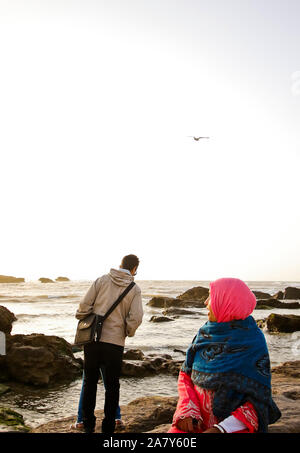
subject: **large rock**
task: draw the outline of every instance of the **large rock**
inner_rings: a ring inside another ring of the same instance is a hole
[[[209,294],[209,289],[204,287],[198,286],[200,287],[193,287],[177,297],[177,299],[185,301],[199,301],[204,302],[207,298]]]
[[[59,278],[58,276],[55,280],[55,281],[60,282],[67,282],[71,280],[69,278],[60,276]]]
[[[300,288],[290,287],[286,287],[284,293],[284,299],[300,299]]]
[[[154,296],[154,297],[150,299],[150,300],[147,304],[148,306],[158,308],[166,308],[177,304],[178,305],[181,303],[174,298],[173,298],[158,296]]]
[[[0,306],[0,331],[5,333],[6,334],[10,334],[12,329],[12,325],[15,320],[16,322],[16,318],[14,314],[15,313],[13,313],[5,307],[4,306]]]
[[[298,302],[281,302],[280,300],[271,298],[267,299],[257,300],[256,309],[268,309],[273,308],[292,309],[299,309],[300,307],[300,303]]]
[[[74,357],[71,346],[65,339],[55,336],[48,336],[41,334],[33,334],[29,335],[15,335],[7,337],[7,354],[2,358],[1,367],[2,379],[6,378],[9,381],[15,381],[30,385],[41,386],[47,386],[53,383],[60,383],[69,382],[82,374],[82,360]]]
[[[25,279],[23,278],[18,278],[11,276],[0,275],[0,283],[21,283],[25,282]]]
[[[165,310],[171,307],[178,308],[194,307],[199,308],[205,308],[204,301],[202,300],[191,300],[193,299],[185,300],[187,299],[182,300],[177,298],[172,298],[157,296],[158,297],[154,296],[147,304],[147,305],[152,307],[159,308],[164,308]]]
[[[271,332],[284,332],[289,333],[293,332],[298,331],[300,330],[300,316],[294,315],[281,315],[273,313],[268,316],[268,317],[266,321],[266,325],[268,330]]]

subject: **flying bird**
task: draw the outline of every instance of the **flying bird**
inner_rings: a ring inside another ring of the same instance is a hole
[[[197,137],[193,136],[189,136],[187,137],[192,137],[195,141],[199,141],[201,139],[208,139],[211,137],[201,137],[203,136]]]

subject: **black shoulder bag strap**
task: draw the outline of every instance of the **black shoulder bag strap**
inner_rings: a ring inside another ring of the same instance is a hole
[[[101,332],[103,323],[107,318],[119,304],[128,293],[133,287],[136,284],[133,280],[118,298],[106,313],[106,314],[102,317],[98,315],[98,321],[96,330],[97,334],[96,342],[97,341],[101,340],[100,339]]]

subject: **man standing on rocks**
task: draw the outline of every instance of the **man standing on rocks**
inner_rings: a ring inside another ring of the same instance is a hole
[[[115,429],[115,416],[119,401],[119,384],[125,340],[126,336],[132,337],[142,321],[143,313],[141,293],[139,286],[135,284],[119,304],[104,322],[100,341],[84,345],[84,374],[82,407],[84,428],[86,433],[92,433],[95,429],[96,418],[94,414],[96,399],[97,385],[100,374],[100,367],[105,376],[105,394],[104,417],[102,424],[102,433],[112,434]],[[134,279],[139,263],[138,257],[134,255],[128,255],[123,258],[119,269],[111,269],[109,273],[97,279],[90,288],[80,304],[76,314],[76,319],[82,319],[92,312],[103,316]]]

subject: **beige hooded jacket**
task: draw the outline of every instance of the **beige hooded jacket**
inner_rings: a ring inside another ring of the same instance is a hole
[[[138,326],[142,323],[143,313],[141,291],[138,285],[135,285],[124,298],[104,322],[100,341],[104,342],[124,346],[126,336],[133,337]],[[92,312],[103,316],[126,288],[134,279],[132,275],[116,269],[111,269],[109,274],[104,275],[96,280],[89,289],[81,303],[76,313],[76,318],[80,320]]]

